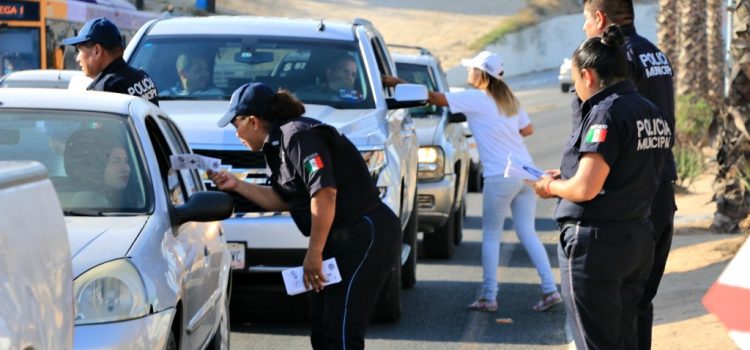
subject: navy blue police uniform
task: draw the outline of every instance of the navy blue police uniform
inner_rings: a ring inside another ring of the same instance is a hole
[[[582,154],[591,152],[600,154],[610,169],[601,191],[594,199],[584,202],[573,202],[563,199],[558,202],[555,215],[561,230],[558,252],[560,264],[562,287],[567,313],[576,343],[592,349],[634,349],[636,309],[652,264],[654,243],[653,227],[649,218],[653,195],[660,183],[664,152],[671,144],[671,130],[657,107],[637,93],[632,81],[620,81],[598,92],[573,109],[580,113],[564,150],[560,171],[562,179],[569,179],[576,174]]]
[[[95,77],[93,82],[88,86],[86,90],[104,91],[138,96],[158,106],[158,93],[155,85],[150,77],[144,71],[129,66],[120,56],[111,62]],[[105,17],[101,17],[88,20],[81,29],[77,36],[64,39],[62,44],[69,45],[75,45],[87,43],[100,44],[105,50],[125,46],[122,35],[116,25]]]
[[[107,66],[94,80],[87,88],[86,90],[103,91],[127,94],[140,97],[158,106],[158,93],[155,85],[150,77],[142,70],[131,67],[120,57]]]
[[[671,150],[667,150],[665,167],[662,173],[662,182],[656,192],[652,205],[651,219],[656,233],[655,255],[653,265],[638,307],[638,349],[651,349],[651,334],[653,319],[653,308],[652,301],[656,294],[664,271],[672,240],[674,215],[676,210],[674,187],[673,183],[677,179],[676,166]],[[626,38],[623,46],[630,69],[631,78],[635,83],[639,93],[659,107],[671,130],[675,131],[673,72],[670,61],[665,54],[649,41],[638,34],[633,24],[619,26]]]
[[[267,162],[272,188],[287,202],[295,224],[304,235],[309,236],[312,222],[310,200],[320,189],[331,187],[337,189],[335,215],[332,227],[323,250],[323,260],[335,257],[342,277],[342,282],[326,286],[320,293],[311,293],[311,342],[314,349],[364,349],[365,329],[374,310],[378,295],[392,269],[398,262],[401,238],[400,222],[392,210],[382,203],[373,179],[361,155],[354,145],[334,128],[311,118],[299,117],[292,119],[270,132],[262,148]]]

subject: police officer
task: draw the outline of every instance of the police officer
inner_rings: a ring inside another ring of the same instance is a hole
[[[649,217],[652,198],[661,181],[664,152],[671,144],[671,129],[657,107],[637,93],[635,85],[629,80],[625,58],[619,47],[624,39],[617,25],[606,28],[602,38],[596,37],[585,41],[574,51],[572,75],[578,100],[579,124],[573,131],[564,149],[561,169],[552,176],[546,176],[534,183],[536,193],[545,198],[560,197],[555,216],[561,229],[560,244],[558,248],[563,296],[565,302],[568,322],[578,349],[634,349],[637,335],[635,330],[637,306],[651,268],[654,247],[653,230]]]
[[[85,75],[95,80],[87,88],[87,90],[114,92],[138,96],[158,105],[158,95],[156,87],[152,80],[144,71],[130,67],[123,59],[124,45],[123,38],[115,24],[105,17],[88,20],[81,29],[77,36],[62,40],[65,45],[74,45],[78,52],[76,59]]]
[[[652,43],[637,33],[634,24],[634,8],[631,0],[584,0],[585,23],[583,28],[588,37],[600,36],[606,27],[613,23],[619,25],[625,36],[625,41],[621,48],[625,53],[628,63],[631,78],[635,83],[639,93],[659,107],[671,130],[675,132],[673,73],[669,58]],[[651,219],[655,229],[655,249],[654,262],[638,308],[638,349],[645,350],[650,349],[653,318],[653,308],[652,301],[655,296],[664,271],[672,240],[674,215],[676,210],[675,196],[673,182],[677,179],[675,162],[672,152],[668,150],[661,184],[657,190],[652,205]]]
[[[378,295],[391,270],[398,262],[400,250],[400,222],[394,213],[381,202],[372,177],[360,153],[351,142],[334,128],[313,119],[302,117],[305,111],[304,105],[286,91],[275,92],[262,83],[250,83],[239,87],[232,95],[228,111],[218,122],[219,128],[231,123],[236,127],[237,136],[253,150],[263,152],[270,172],[271,187],[261,186],[238,180],[228,172],[213,172],[208,175],[220,190],[235,192],[271,211],[289,211],[299,230],[310,239],[303,265],[305,283],[316,291],[311,296],[311,342],[314,349],[363,349],[365,330],[375,306]],[[322,269],[322,261],[332,257],[336,259],[342,278],[341,282],[323,287],[325,279]]]

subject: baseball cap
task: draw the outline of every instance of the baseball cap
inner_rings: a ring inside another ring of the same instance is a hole
[[[245,115],[267,116],[271,109],[277,100],[276,93],[269,87],[262,83],[255,82],[245,84],[236,89],[232,94],[227,112],[217,121],[217,126],[224,127],[230,123],[235,117],[240,115],[247,116]]]
[[[503,64],[501,58],[496,54],[489,51],[482,51],[473,58],[469,59],[462,59],[461,64],[466,67],[470,67],[477,68],[489,74],[497,79],[500,79],[504,72]]]
[[[106,48],[116,47],[117,46],[124,47],[124,42],[119,30],[116,25],[105,17],[101,17],[89,20],[83,25],[77,36],[64,39],[62,42],[66,45],[75,45],[86,42],[98,43]]]

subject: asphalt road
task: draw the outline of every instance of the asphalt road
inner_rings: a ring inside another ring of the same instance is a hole
[[[528,256],[512,230],[512,222],[507,220],[501,246],[499,277],[500,284],[499,309],[497,313],[468,312],[465,308],[473,299],[481,282],[481,194],[471,193],[468,199],[467,215],[464,226],[464,241],[456,250],[451,260],[419,260],[417,273],[418,283],[413,289],[402,291],[403,308],[401,320],[395,324],[372,324],[368,330],[366,346],[371,349],[402,349],[406,350],[427,349],[565,349],[567,344],[563,308],[559,306],[543,313],[535,313],[529,309],[539,298],[539,278]],[[570,129],[570,95],[560,92],[552,71],[541,74],[514,79],[510,81],[531,117],[536,132],[526,141],[538,166],[545,169],[558,167],[562,147]],[[270,320],[257,319],[252,322],[236,319],[232,321],[231,348],[236,349],[309,349],[308,325],[299,319],[304,317],[304,313],[293,313],[294,306],[282,300],[284,308],[269,304],[265,305],[267,310],[279,310]],[[556,253],[557,232],[551,218],[555,202],[539,200],[537,208],[537,230],[548,252],[558,284],[559,274]],[[497,324],[495,318],[512,318],[513,324]],[[233,313],[243,312],[235,306]]]

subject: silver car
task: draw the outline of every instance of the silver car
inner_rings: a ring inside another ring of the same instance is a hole
[[[200,173],[195,170],[174,170],[170,165],[170,156],[191,152],[175,124],[158,107],[139,98],[120,94],[44,89],[0,89],[0,130],[13,137],[0,147],[0,160],[30,159],[43,163],[47,168],[64,212],[71,250],[75,307],[74,349],[182,349],[227,348],[229,334],[228,319],[230,256],[218,221],[231,216],[232,200],[226,193],[204,191]]]
[[[571,74],[572,68],[572,61],[568,58],[564,58],[563,62],[560,67],[559,72],[558,79],[560,83],[560,87],[562,92],[570,92],[570,90],[573,85]]]
[[[424,232],[423,243],[425,257],[451,258],[455,245],[461,242],[470,162],[469,150],[462,123],[467,120],[463,114],[453,114],[446,108],[429,105],[429,106],[412,108],[410,112],[415,121],[419,145],[418,158],[418,179],[419,231]],[[449,88],[445,75],[437,58],[424,48],[399,45],[390,45],[391,49],[402,50],[417,50],[417,54],[394,53],[398,76],[411,83],[424,84],[430,91],[447,92]]]

